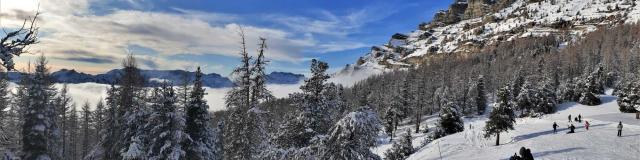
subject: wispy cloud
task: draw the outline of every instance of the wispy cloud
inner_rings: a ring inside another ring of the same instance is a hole
[[[358,33],[368,24],[387,17],[396,12],[377,5],[366,7],[343,14],[338,14],[323,10],[314,11],[315,16],[269,15],[263,18],[276,24],[267,27],[242,23],[247,15],[240,15],[175,8],[171,8],[172,12],[147,11],[154,6],[150,0],[118,0],[128,3],[134,8],[147,8],[138,10],[124,9],[114,9],[104,13],[96,14],[91,9],[91,5],[102,3],[91,0],[75,0],[71,2],[64,0],[33,1],[29,0],[3,0],[1,6],[2,26],[10,28],[22,24],[22,20],[38,9],[43,13],[40,20],[41,32],[40,43],[30,49],[41,52],[54,59],[73,62],[95,63],[106,69],[117,67],[121,58],[125,57],[130,46],[138,46],[152,50],[155,55],[140,55],[145,67],[161,69],[191,68],[195,65],[204,65],[183,60],[169,59],[171,55],[184,54],[197,55],[212,54],[226,56],[238,56],[239,44],[238,28],[242,25],[246,34],[248,47],[253,51],[258,43],[258,37],[268,38],[269,50],[267,57],[272,60],[297,64],[304,62],[305,57],[313,56],[312,53],[324,53],[341,51],[365,47],[369,45],[350,35]],[[63,63],[61,67],[69,68],[74,67],[73,63]],[[218,65],[215,69],[221,69]]]

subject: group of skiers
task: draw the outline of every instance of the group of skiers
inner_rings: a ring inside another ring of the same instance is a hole
[[[569,131],[568,130],[567,134],[571,133],[575,133],[575,128],[577,128],[570,122],[572,122],[571,115],[568,116],[569,123],[571,123],[568,127]],[[622,132],[623,125],[622,125],[621,121],[620,121],[617,127],[617,132],[618,130],[617,136],[620,137],[622,136],[621,132]],[[579,114],[577,117],[575,117],[574,121],[580,123],[582,122],[581,118],[583,117]],[[553,126],[553,130],[554,134],[557,133],[557,127],[559,127],[556,122],[554,122],[552,128]],[[585,120],[585,129],[588,130],[589,130],[590,123],[589,122]]]

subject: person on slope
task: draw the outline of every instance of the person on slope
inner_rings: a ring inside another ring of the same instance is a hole
[[[573,122],[572,121],[570,113],[568,117],[569,122]]]
[[[579,114],[578,117],[578,121],[581,122],[581,114]]]
[[[574,133],[575,133],[575,126],[572,124],[568,127],[570,131],[568,132],[567,133],[567,134]]]
[[[553,124],[553,130],[554,134],[555,134],[558,126],[555,121]]]
[[[622,121],[620,121],[617,127],[618,130],[617,135],[619,137],[621,137],[622,134],[621,133],[623,126],[621,122]]]
[[[590,125],[588,121],[585,120],[585,126],[586,130],[589,130],[589,125]]]

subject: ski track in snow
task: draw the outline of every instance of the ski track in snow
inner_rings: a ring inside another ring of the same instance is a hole
[[[500,146],[495,146],[495,135],[487,139],[483,137],[483,129],[487,119],[483,117],[479,118],[465,118],[465,131],[444,137],[418,149],[409,159],[414,160],[467,159],[487,160],[494,159],[507,159],[522,147],[530,148],[536,160],[610,160],[637,160],[640,156],[640,120],[635,119],[635,113],[621,113],[616,102],[617,97],[606,95],[600,95],[603,105],[593,106],[586,106],[571,102],[559,104],[556,113],[543,116],[542,118],[517,118],[514,129],[500,135]],[[392,146],[387,137],[381,136],[378,147],[372,148],[373,152],[381,156]],[[566,134],[569,123],[567,117],[570,113],[574,117],[581,113],[583,123],[572,122],[576,127],[576,133]],[[427,136],[412,133],[414,147],[419,147],[422,140]],[[401,136],[406,133],[405,129],[414,129],[411,124],[399,127],[397,137]],[[616,136],[617,131],[616,127],[620,120],[624,126],[621,137]],[[437,115],[426,120],[431,128],[437,121]],[[553,134],[552,125],[555,121],[559,126],[557,133]],[[584,121],[589,121],[590,125],[589,130],[584,129]]]

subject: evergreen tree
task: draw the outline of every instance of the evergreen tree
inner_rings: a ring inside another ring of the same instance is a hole
[[[191,138],[184,131],[185,123],[185,119],[178,111],[178,106],[176,105],[178,98],[173,88],[164,82],[160,88],[155,88],[151,99],[152,103],[151,109],[152,109],[151,113],[144,127],[149,129],[149,141],[146,153],[146,158],[153,160],[175,160],[184,159],[186,155],[183,144],[190,144]]]
[[[244,36],[241,31],[241,40],[242,49],[240,53],[241,57],[241,65],[232,71],[236,77],[234,80],[235,86],[227,93],[226,100],[227,107],[231,108],[228,123],[225,124],[225,147],[224,159],[256,159],[260,157],[262,151],[270,145],[268,141],[262,118],[264,112],[260,108],[260,103],[273,98],[271,92],[266,89],[266,83],[265,66],[267,62],[265,59],[264,54],[266,47],[265,39],[260,39],[261,43],[259,47],[258,57],[252,64],[251,59],[247,54]]]
[[[145,101],[146,91],[144,88],[144,80],[137,66],[137,63],[133,55],[129,55],[123,62],[123,73],[119,80],[118,97],[117,105],[118,113],[118,124],[122,126],[121,135],[117,144],[117,148],[120,156],[125,159],[137,159],[141,158],[145,155],[147,136],[144,132],[145,128],[143,126],[145,123],[148,116],[148,108]]]
[[[536,103],[538,97],[536,97],[538,91],[533,88],[533,84],[531,84],[531,81],[526,80],[522,86],[518,95],[514,95],[515,97],[515,104],[517,105],[517,109],[519,109],[521,113],[520,116],[523,117],[527,116],[529,113],[529,111],[535,107],[537,102]]]
[[[301,106],[296,117],[291,116],[289,121],[280,125],[280,129],[275,138],[276,143],[283,147],[294,147],[299,148],[308,146],[312,144],[311,141],[315,136],[326,134],[328,132],[329,126],[331,120],[329,119],[330,113],[327,109],[327,104],[323,95],[325,87],[325,83],[329,77],[325,72],[328,68],[327,63],[313,59],[311,65],[311,77],[305,80],[305,82],[301,87],[303,93],[291,94],[290,96],[297,105]]]
[[[234,85],[232,89],[228,91],[225,97],[225,103],[230,113],[225,126],[224,139],[224,151],[225,159],[251,159],[251,155],[248,132],[244,125],[247,124],[245,120],[246,112],[250,109],[251,103],[251,58],[248,54],[246,47],[244,32],[240,31],[241,41],[241,52],[239,53],[241,57],[241,65],[235,68],[232,73]]]
[[[489,119],[486,123],[485,128],[485,132],[484,136],[487,138],[493,135],[496,135],[496,146],[499,145],[500,133],[505,132],[509,130],[513,130],[513,125],[515,122],[515,116],[511,106],[512,106],[508,96],[508,92],[506,88],[501,88],[503,89],[498,90],[497,94],[498,98],[498,102],[489,115]]]
[[[365,106],[360,108],[359,110],[348,114],[340,120],[330,129],[327,140],[323,143],[320,155],[320,159],[342,160],[343,159],[380,159],[380,157],[370,151],[370,147],[375,146],[377,135],[381,126],[377,114]]]
[[[189,100],[186,107],[186,125],[185,132],[191,137],[192,141],[189,145],[185,145],[186,159],[195,160],[215,160],[222,159],[222,154],[219,150],[220,146],[216,146],[219,142],[215,132],[210,125],[209,107],[204,97],[206,93],[203,87],[202,77],[203,75],[199,66],[195,74],[195,78],[191,92],[189,95]]]
[[[107,116],[107,111],[105,110],[105,106],[103,101],[101,99],[96,105],[95,109],[92,114],[93,115],[93,119],[92,117],[95,127],[95,131],[94,135],[96,135],[95,138],[97,138],[96,141],[100,141],[101,131],[104,129],[105,119]]]
[[[456,106],[454,102],[449,102],[441,109],[439,117],[440,117],[439,123],[439,127],[443,130],[444,134],[448,134],[446,135],[452,134],[463,131],[464,129],[464,123],[461,118],[461,114],[458,110],[458,106]]]
[[[303,92],[302,107],[301,118],[302,122],[307,129],[311,132],[318,134],[326,134],[329,128],[329,122],[328,115],[326,108],[326,104],[323,100],[323,96],[322,94],[325,87],[325,83],[329,77],[326,72],[329,67],[327,63],[314,59],[311,63],[311,77],[305,81],[305,83],[300,87]],[[308,137],[309,139],[312,137]]]
[[[50,102],[53,98],[55,94],[55,90],[51,81],[48,68],[46,67],[47,61],[44,56],[40,56],[37,61],[35,71],[26,84],[27,88],[26,98],[27,106],[22,106],[25,110],[23,117],[24,123],[22,127],[22,145],[23,155],[22,159],[52,159],[59,158],[61,153],[56,146],[60,137],[60,133],[55,122],[54,108]]]
[[[59,91],[58,95],[54,98],[53,102],[55,109],[55,118],[56,122],[59,122],[60,126],[61,138],[60,147],[62,154],[61,158],[66,159],[70,157],[68,153],[70,149],[69,137],[71,136],[69,133],[69,123],[68,125],[69,119],[68,114],[70,113],[72,100],[68,92],[68,88],[67,84],[63,84],[62,88]]]
[[[121,132],[120,131],[121,127],[119,119],[117,101],[118,103],[118,89],[112,84],[107,91],[107,96],[105,99],[106,105],[103,124],[102,126],[104,126],[99,132],[101,136],[100,139],[100,145],[93,149],[92,153],[87,157],[90,159],[118,159],[119,155],[119,151],[116,143],[118,143]]]
[[[74,160],[78,160],[80,158],[79,145],[79,126],[79,118],[77,110],[75,104],[72,104],[71,109],[68,114],[67,125],[68,123],[68,138],[67,143],[68,149],[66,153],[64,153],[68,159]]]
[[[5,113],[5,110],[9,107],[11,100],[9,96],[9,84],[8,77],[6,72],[0,70],[0,127],[3,127],[4,125],[1,120],[4,120],[8,114]]]
[[[274,98],[271,92],[266,87],[266,71],[265,67],[269,61],[265,60],[264,53],[267,48],[266,43],[266,38],[259,38],[260,42],[258,52],[258,56],[253,63],[251,70],[251,101],[253,106],[257,106],[260,100],[269,100]]]
[[[640,93],[640,84],[637,80],[632,82],[628,82],[625,87],[620,89],[620,91],[618,91],[618,97],[617,102],[619,106],[619,110],[622,112],[627,113],[636,113],[636,118],[640,118],[640,95],[637,93]]]
[[[485,95],[486,95],[485,91],[484,76],[482,75],[481,74],[478,78],[476,85],[476,91],[477,93],[475,99],[475,104],[478,115],[483,115],[486,108],[486,105],[487,101]]]
[[[91,139],[90,141],[91,131],[90,124],[92,123],[91,112],[89,106],[91,105],[87,102],[85,102],[85,103],[82,107],[82,126],[81,124],[82,132],[82,140],[81,151],[82,149],[81,157],[84,157],[88,155],[89,149],[91,146]]]
[[[407,158],[412,154],[413,154],[415,149],[413,148],[412,143],[411,131],[407,129],[407,132],[403,137],[402,141],[399,143],[394,143],[391,149],[390,149],[386,152],[385,153],[385,159],[390,160],[403,160]]]

